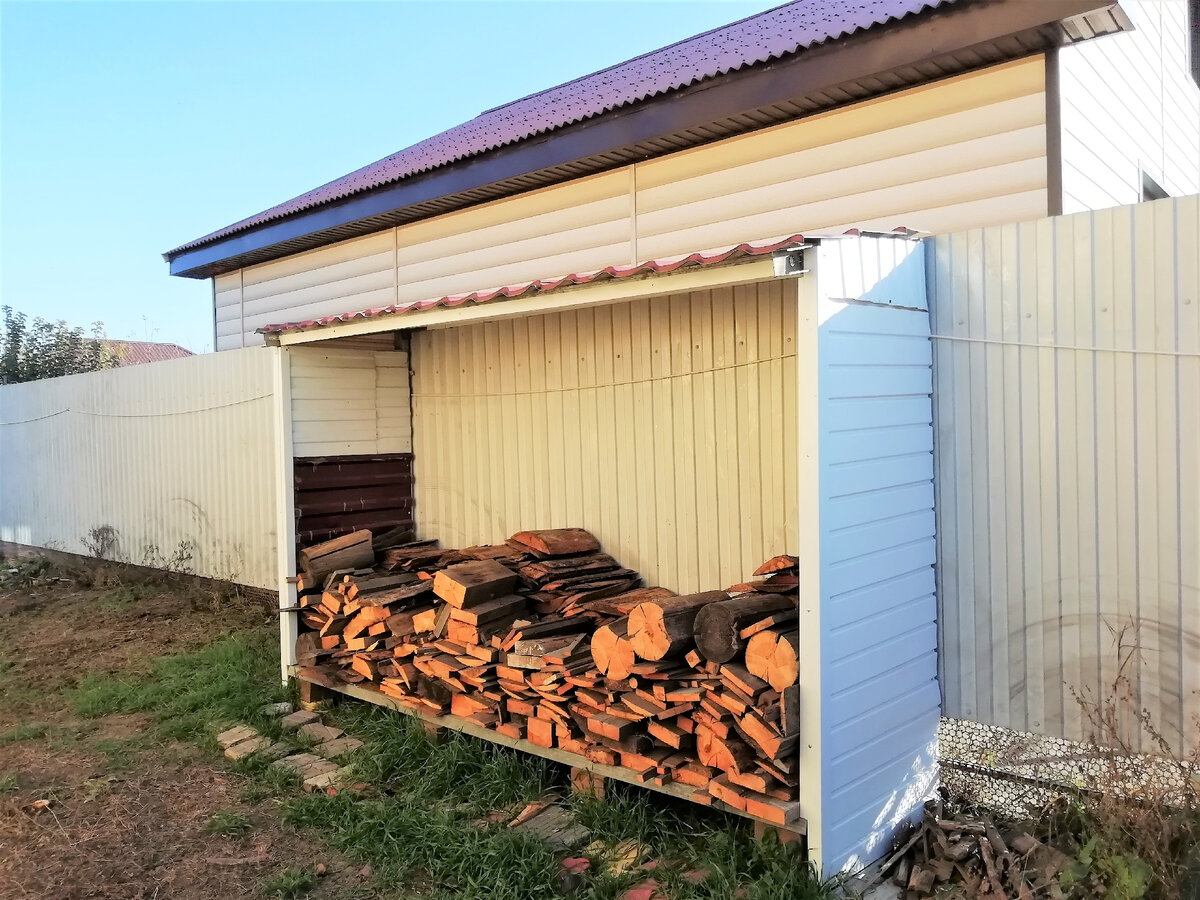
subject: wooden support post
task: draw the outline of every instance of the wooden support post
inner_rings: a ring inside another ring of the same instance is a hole
[[[572,790],[578,794],[593,797],[599,800],[604,800],[604,777],[594,774],[591,770],[580,767],[570,767],[570,782]]]
[[[444,727],[428,722],[422,722],[422,727],[431,743],[440,744],[444,742],[448,735],[448,729]]]
[[[323,703],[335,703],[343,696],[337,692],[308,680],[302,679],[298,681],[299,693],[299,704],[302,709],[311,710]]]
[[[800,849],[806,853],[807,846],[804,834],[757,820],[754,820],[754,835],[756,840],[762,840],[768,832],[774,833],[780,844],[798,844]]]

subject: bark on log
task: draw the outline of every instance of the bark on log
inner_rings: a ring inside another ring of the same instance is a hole
[[[696,594],[643,602],[631,611],[628,618],[628,637],[635,655],[647,660],[656,661],[683,653],[691,647],[693,640],[693,627],[697,615],[703,607],[711,603],[730,599],[725,591],[713,591]]]
[[[694,637],[698,651],[707,660],[718,663],[728,662],[744,649],[745,643],[738,633],[744,626],[777,610],[795,607],[795,598],[784,595],[751,593],[738,596],[726,601],[707,604],[699,612],[694,623]]]

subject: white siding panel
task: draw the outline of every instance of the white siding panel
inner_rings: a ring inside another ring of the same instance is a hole
[[[1200,93],[1189,68],[1187,0],[1122,0],[1121,6],[1133,21],[1136,30],[1064,48],[1059,53],[1063,176],[1063,211],[1067,213],[1140,202],[1142,168],[1173,197],[1200,192]]]
[[[883,855],[900,827],[915,814],[936,783],[936,738],[940,700],[937,679],[937,637],[934,563],[936,558],[933,484],[932,359],[925,295],[923,244],[894,240],[824,242],[817,253],[818,309],[818,448],[820,544],[819,678],[806,673],[802,683],[820,680],[820,854],[826,874],[859,866]]]
[[[276,582],[276,490],[273,373],[279,362],[277,349],[248,349],[0,387],[0,540],[85,554],[91,530],[107,526],[116,532],[113,556],[133,563],[160,565],[179,551],[191,556],[184,567],[197,574],[275,590]]]
[[[795,457],[794,390],[784,384],[795,377],[794,285],[772,282],[535,317],[516,323],[491,323],[419,332],[413,336],[415,451],[418,528],[422,536],[439,538],[448,546],[500,541],[522,529],[576,526],[592,531],[608,551],[649,580],[685,593],[742,582],[757,565],[774,554],[796,551],[795,507],[788,492],[785,460]]]
[[[1045,61],[1038,57],[962,76],[605,173],[451,213],[247,269],[237,300],[237,325],[246,343],[260,343],[259,327],[468,292],[801,231],[836,229],[862,224],[885,231],[900,226],[936,232],[1046,214]],[[232,325],[226,324],[218,340],[232,344]]]
[[[359,454],[407,453],[412,451],[408,353],[394,350],[348,349],[319,344],[289,348],[292,437],[294,457]]]
[[[1176,748],[1196,738],[1191,724],[1200,710],[1200,474],[1193,463],[1200,443],[1200,284],[1196,278],[1200,243],[1200,197],[1194,196],[933,238],[929,282],[935,309],[942,665],[947,715],[1083,741],[1088,735],[1073,693],[1107,695],[1123,658],[1117,640],[1142,647],[1126,665],[1140,703]],[[1125,719],[1131,745],[1151,747],[1130,712]]]

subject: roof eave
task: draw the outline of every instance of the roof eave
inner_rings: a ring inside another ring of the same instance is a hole
[[[165,254],[172,276],[205,278],[395,225],[530,190],[529,176],[541,176],[541,186],[623,165],[654,154],[638,149],[641,144],[768,108],[795,103],[860,81],[915,67],[929,67],[955,73],[1128,27],[1128,20],[1115,4],[1090,0],[987,0],[935,10],[816,47],[781,60],[748,68],[410,178],[237,233],[204,245]],[[884,93],[918,84],[884,78]],[[442,208],[423,213],[413,208],[436,203]],[[1086,23],[1083,30],[1063,28],[1062,22]],[[575,174],[555,174],[565,166]],[[970,65],[972,55],[985,60]],[[505,185],[518,178],[522,184]]]

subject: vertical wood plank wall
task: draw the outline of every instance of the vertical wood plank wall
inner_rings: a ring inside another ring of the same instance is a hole
[[[934,307],[942,680],[946,715],[1074,739],[1088,734],[1071,689],[1104,693],[1118,672],[1118,641],[1141,644],[1131,671],[1139,702],[1176,746],[1197,736],[1194,724],[1200,709],[1200,339],[1200,197],[1194,196],[935,237],[931,242],[929,276]],[[1127,722],[1134,745],[1142,735]]]
[[[418,332],[413,337],[413,399],[418,531],[449,546],[500,541],[521,529],[578,526],[592,530],[608,552],[655,583],[683,592],[722,588],[745,579],[759,563],[777,553],[796,553],[796,459],[795,284],[790,279],[500,322]]]
[[[412,437],[408,353],[394,350],[344,349],[335,341],[322,344],[292,347],[284,350],[290,357],[291,423],[294,457],[404,453],[412,452]]]
[[[1189,39],[1188,0],[1122,0],[1121,7],[1130,17],[1136,30],[1062,48],[1059,52],[1063,178],[1063,213],[1139,202],[1142,197],[1141,169],[1145,169],[1171,197],[1200,192],[1200,88],[1191,75],[1190,55],[1200,53],[1197,36]]]
[[[276,590],[276,506],[278,483],[274,406],[279,349],[257,347],[0,387],[0,540],[88,555],[89,533],[104,525],[115,530],[117,542],[109,558],[160,567],[186,543],[192,557],[183,564],[196,574]]]
[[[828,229],[839,232],[852,224],[887,231],[900,226],[940,232],[1046,215],[1047,206],[1045,61],[1041,56],[970,73],[664,157],[373,234],[222,275],[215,285],[217,350],[261,343],[258,327],[432,298],[799,232]]]

